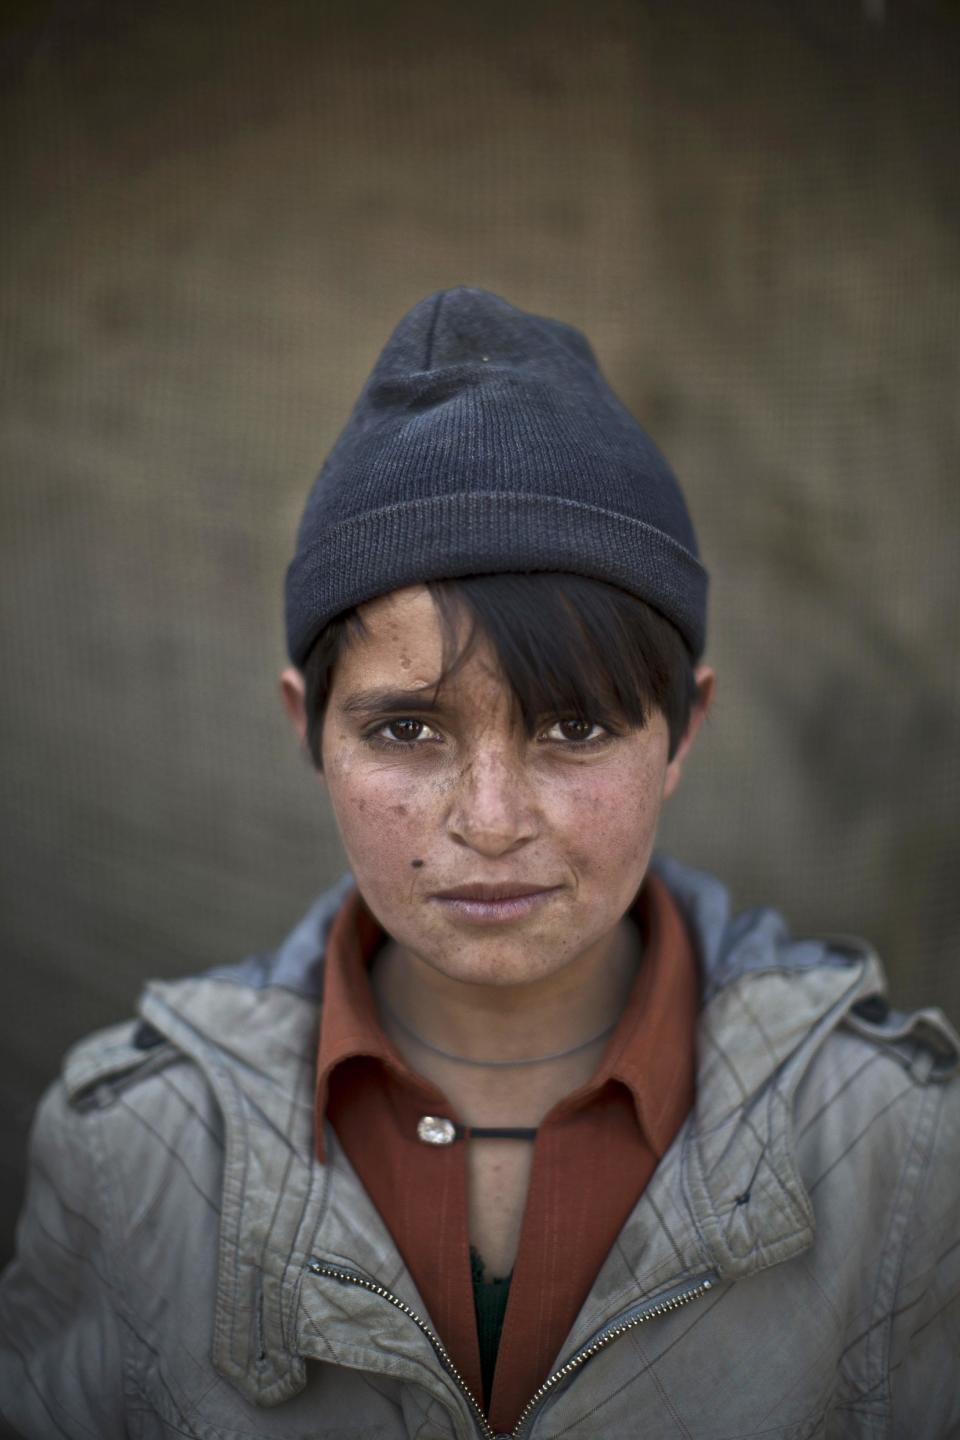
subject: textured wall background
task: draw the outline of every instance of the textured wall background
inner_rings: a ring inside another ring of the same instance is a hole
[[[897,1002],[937,1001],[959,1016],[957,563],[960,273],[956,6],[912,3],[562,0],[465,5],[173,0],[161,7],[80,0],[3,11],[2,307],[3,887],[5,1002],[2,1013],[0,1223],[13,1226],[28,1115],[69,1041],[129,1012],[144,976],[198,969],[275,941],[341,863],[329,821],[275,703],[282,575],[303,494],[389,330],[409,304],[440,285],[475,282],[586,328],[619,392],[657,437],[683,478],[714,579],[711,657],[722,677],[719,708],[666,824],[665,842],[684,857],[725,873],[741,903],[777,902],[800,928],[866,932],[886,955]]]

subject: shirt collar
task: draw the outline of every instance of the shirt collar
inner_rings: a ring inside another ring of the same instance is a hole
[[[369,969],[374,956],[386,938],[384,930],[372,915],[356,888],[352,890],[343,901],[330,930],[324,962],[324,992],[318,1047],[316,1097],[316,1150],[322,1162],[326,1157],[322,1121],[326,1109],[330,1078],[336,1067],[347,1060],[361,1056],[372,1057],[384,1064],[399,1081],[416,1089],[428,1099],[435,1100],[437,1091],[414,1073],[381,1028],[369,979]]]
[[[593,1077],[580,1094],[593,1095],[608,1081],[619,1081],[630,1091],[641,1130],[659,1159],[664,1154],[693,1101],[695,1084],[695,1031],[700,998],[698,969],[692,942],[677,906],[663,881],[657,875],[649,874],[631,912],[643,936],[643,958],[619,1022]]]

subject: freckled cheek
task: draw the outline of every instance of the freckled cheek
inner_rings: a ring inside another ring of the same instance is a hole
[[[425,788],[396,784],[396,777],[387,776],[358,786],[355,782],[343,787],[330,783],[330,795],[341,836],[354,872],[381,888],[399,883],[408,888],[411,862],[428,848],[432,829],[428,801],[429,793]]]
[[[644,771],[630,776],[592,777],[592,784],[573,788],[555,815],[555,822],[569,842],[568,855],[582,877],[593,875],[609,880],[619,871],[629,878],[641,859],[644,863],[653,840],[661,805],[662,776]]]

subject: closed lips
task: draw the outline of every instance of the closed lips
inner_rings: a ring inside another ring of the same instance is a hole
[[[560,887],[543,884],[526,884],[518,882],[496,884],[469,884],[453,889],[435,893],[435,898],[480,901],[495,901],[520,898],[553,890]]]

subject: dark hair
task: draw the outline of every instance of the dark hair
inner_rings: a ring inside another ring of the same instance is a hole
[[[685,734],[696,694],[691,657],[678,630],[657,611],[633,595],[607,583],[570,573],[495,574],[425,582],[437,606],[444,635],[444,666],[437,689],[465,662],[482,636],[490,642],[513,694],[526,732],[532,736],[547,714],[641,729],[652,710],[661,710],[668,724],[671,757]],[[363,633],[363,621],[356,608],[336,617],[316,639],[304,664],[308,747],[315,765],[320,769],[322,725],[335,667],[352,634]],[[461,630],[464,611],[473,618],[465,639]]]

